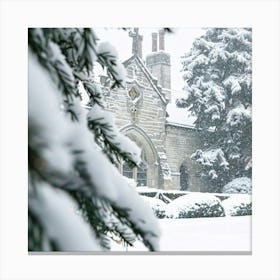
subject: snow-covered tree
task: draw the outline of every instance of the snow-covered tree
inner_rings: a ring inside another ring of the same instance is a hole
[[[189,53],[185,54],[182,59],[183,69],[183,77],[186,82],[185,90],[187,91],[187,97],[177,101],[177,105],[181,107],[187,107],[196,118],[195,127],[199,130],[204,143],[203,149],[194,152],[192,157],[202,168],[202,176],[208,178],[213,191],[221,191],[221,187],[236,177],[251,176],[251,136],[252,124],[251,115],[252,93],[252,34],[250,28],[209,28],[205,34],[195,40]]]
[[[127,161],[131,165],[140,165],[140,149],[131,141],[119,132],[114,123],[111,115],[103,110],[101,89],[92,81],[94,63],[98,63],[107,70],[114,83],[113,87],[124,86],[125,72],[115,50],[109,43],[99,43],[93,30],[86,28],[52,28],[50,29],[28,29],[29,56],[28,160],[29,173],[28,198],[28,246],[30,251],[86,251],[105,250],[110,248],[110,238],[132,245],[135,240],[139,239],[151,250],[158,250],[159,229],[152,211],[115,167],[120,159]],[[90,95],[92,107],[88,111],[81,106],[79,89],[82,87]]]

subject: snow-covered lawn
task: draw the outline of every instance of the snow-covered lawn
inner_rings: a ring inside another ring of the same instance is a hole
[[[160,242],[160,251],[178,251],[197,252],[201,251],[206,252],[224,252],[228,251],[243,252],[251,252],[251,216],[239,216],[237,217],[200,218],[176,219],[161,219],[159,220],[162,232],[162,236]],[[118,244],[112,244],[112,251],[148,251],[140,242],[136,242],[134,247],[124,248]]]

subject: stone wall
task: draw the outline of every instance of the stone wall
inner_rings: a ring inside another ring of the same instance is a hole
[[[161,92],[162,96],[160,96],[143,70],[136,60],[131,60],[127,66],[127,89],[103,90],[108,93],[105,96],[105,102],[106,110],[112,112],[115,117],[116,123],[120,130],[144,149],[147,156],[148,165],[147,178],[148,186],[151,187],[165,189],[180,189],[180,166],[184,163],[187,168],[189,177],[188,186],[188,191],[204,191],[204,185],[200,179],[196,175],[197,171],[197,167],[190,158],[191,154],[200,146],[199,135],[195,130],[181,126],[176,126],[166,123],[166,103],[164,97],[168,94],[164,91]],[[134,99],[134,103],[129,95],[129,91],[131,87],[136,87],[136,92],[141,94]]]
[[[168,163],[171,170],[172,178],[172,189],[180,189],[180,168],[183,163],[186,166],[188,171],[188,191],[205,191],[205,185],[203,181],[198,177],[198,168],[194,161],[190,159],[191,154],[197,149],[199,148],[201,144],[198,132],[191,128],[169,124],[167,122],[166,127],[166,147]]]
[[[115,117],[116,125],[121,129],[132,125],[141,128],[150,139],[152,143],[152,145],[158,153],[165,153],[165,130],[166,108],[166,104],[160,97],[157,92],[153,88],[149,80],[141,70],[138,64],[132,62],[127,68],[127,79],[128,89],[118,89],[110,91],[105,98],[106,110],[112,112]],[[130,84],[135,84],[141,93],[141,96],[135,106],[137,111],[133,112],[131,109],[131,100],[128,94]],[[150,187],[162,187],[164,181],[157,179],[157,180],[150,181],[154,184]],[[159,163],[160,165],[159,158],[154,158],[154,162],[149,164],[158,165],[154,172],[155,173],[160,172]],[[130,136],[133,132],[130,128],[128,136]],[[161,175],[155,174],[157,178]],[[138,134],[136,130],[134,134]],[[146,144],[143,143],[144,148]],[[149,152],[149,148],[148,150],[145,152]]]

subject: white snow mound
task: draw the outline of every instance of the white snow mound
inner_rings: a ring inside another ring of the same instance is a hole
[[[251,195],[241,194],[232,194],[229,198],[224,200],[222,203],[223,207],[224,207],[225,213],[228,216],[234,216],[251,215],[252,213],[252,202]]]
[[[241,177],[233,180],[227,184],[223,187],[223,193],[227,193],[236,194],[236,193],[243,194],[251,194],[252,192],[252,182],[250,178],[246,177]]]
[[[166,207],[166,213],[167,217],[172,218],[180,218],[184,216],[189,217],[197,217],[222,216],[224,212],[221,205],[220,199],[213,194],[207,193],[189,193],[191,194],[184,195],[176,199],[169,203]]]

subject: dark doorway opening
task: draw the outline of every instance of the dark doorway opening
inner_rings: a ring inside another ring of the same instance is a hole
[[[180,189],[184,191],[188,190],[189,178],[188,171],[185,165],[181,165],[180,170]]]

